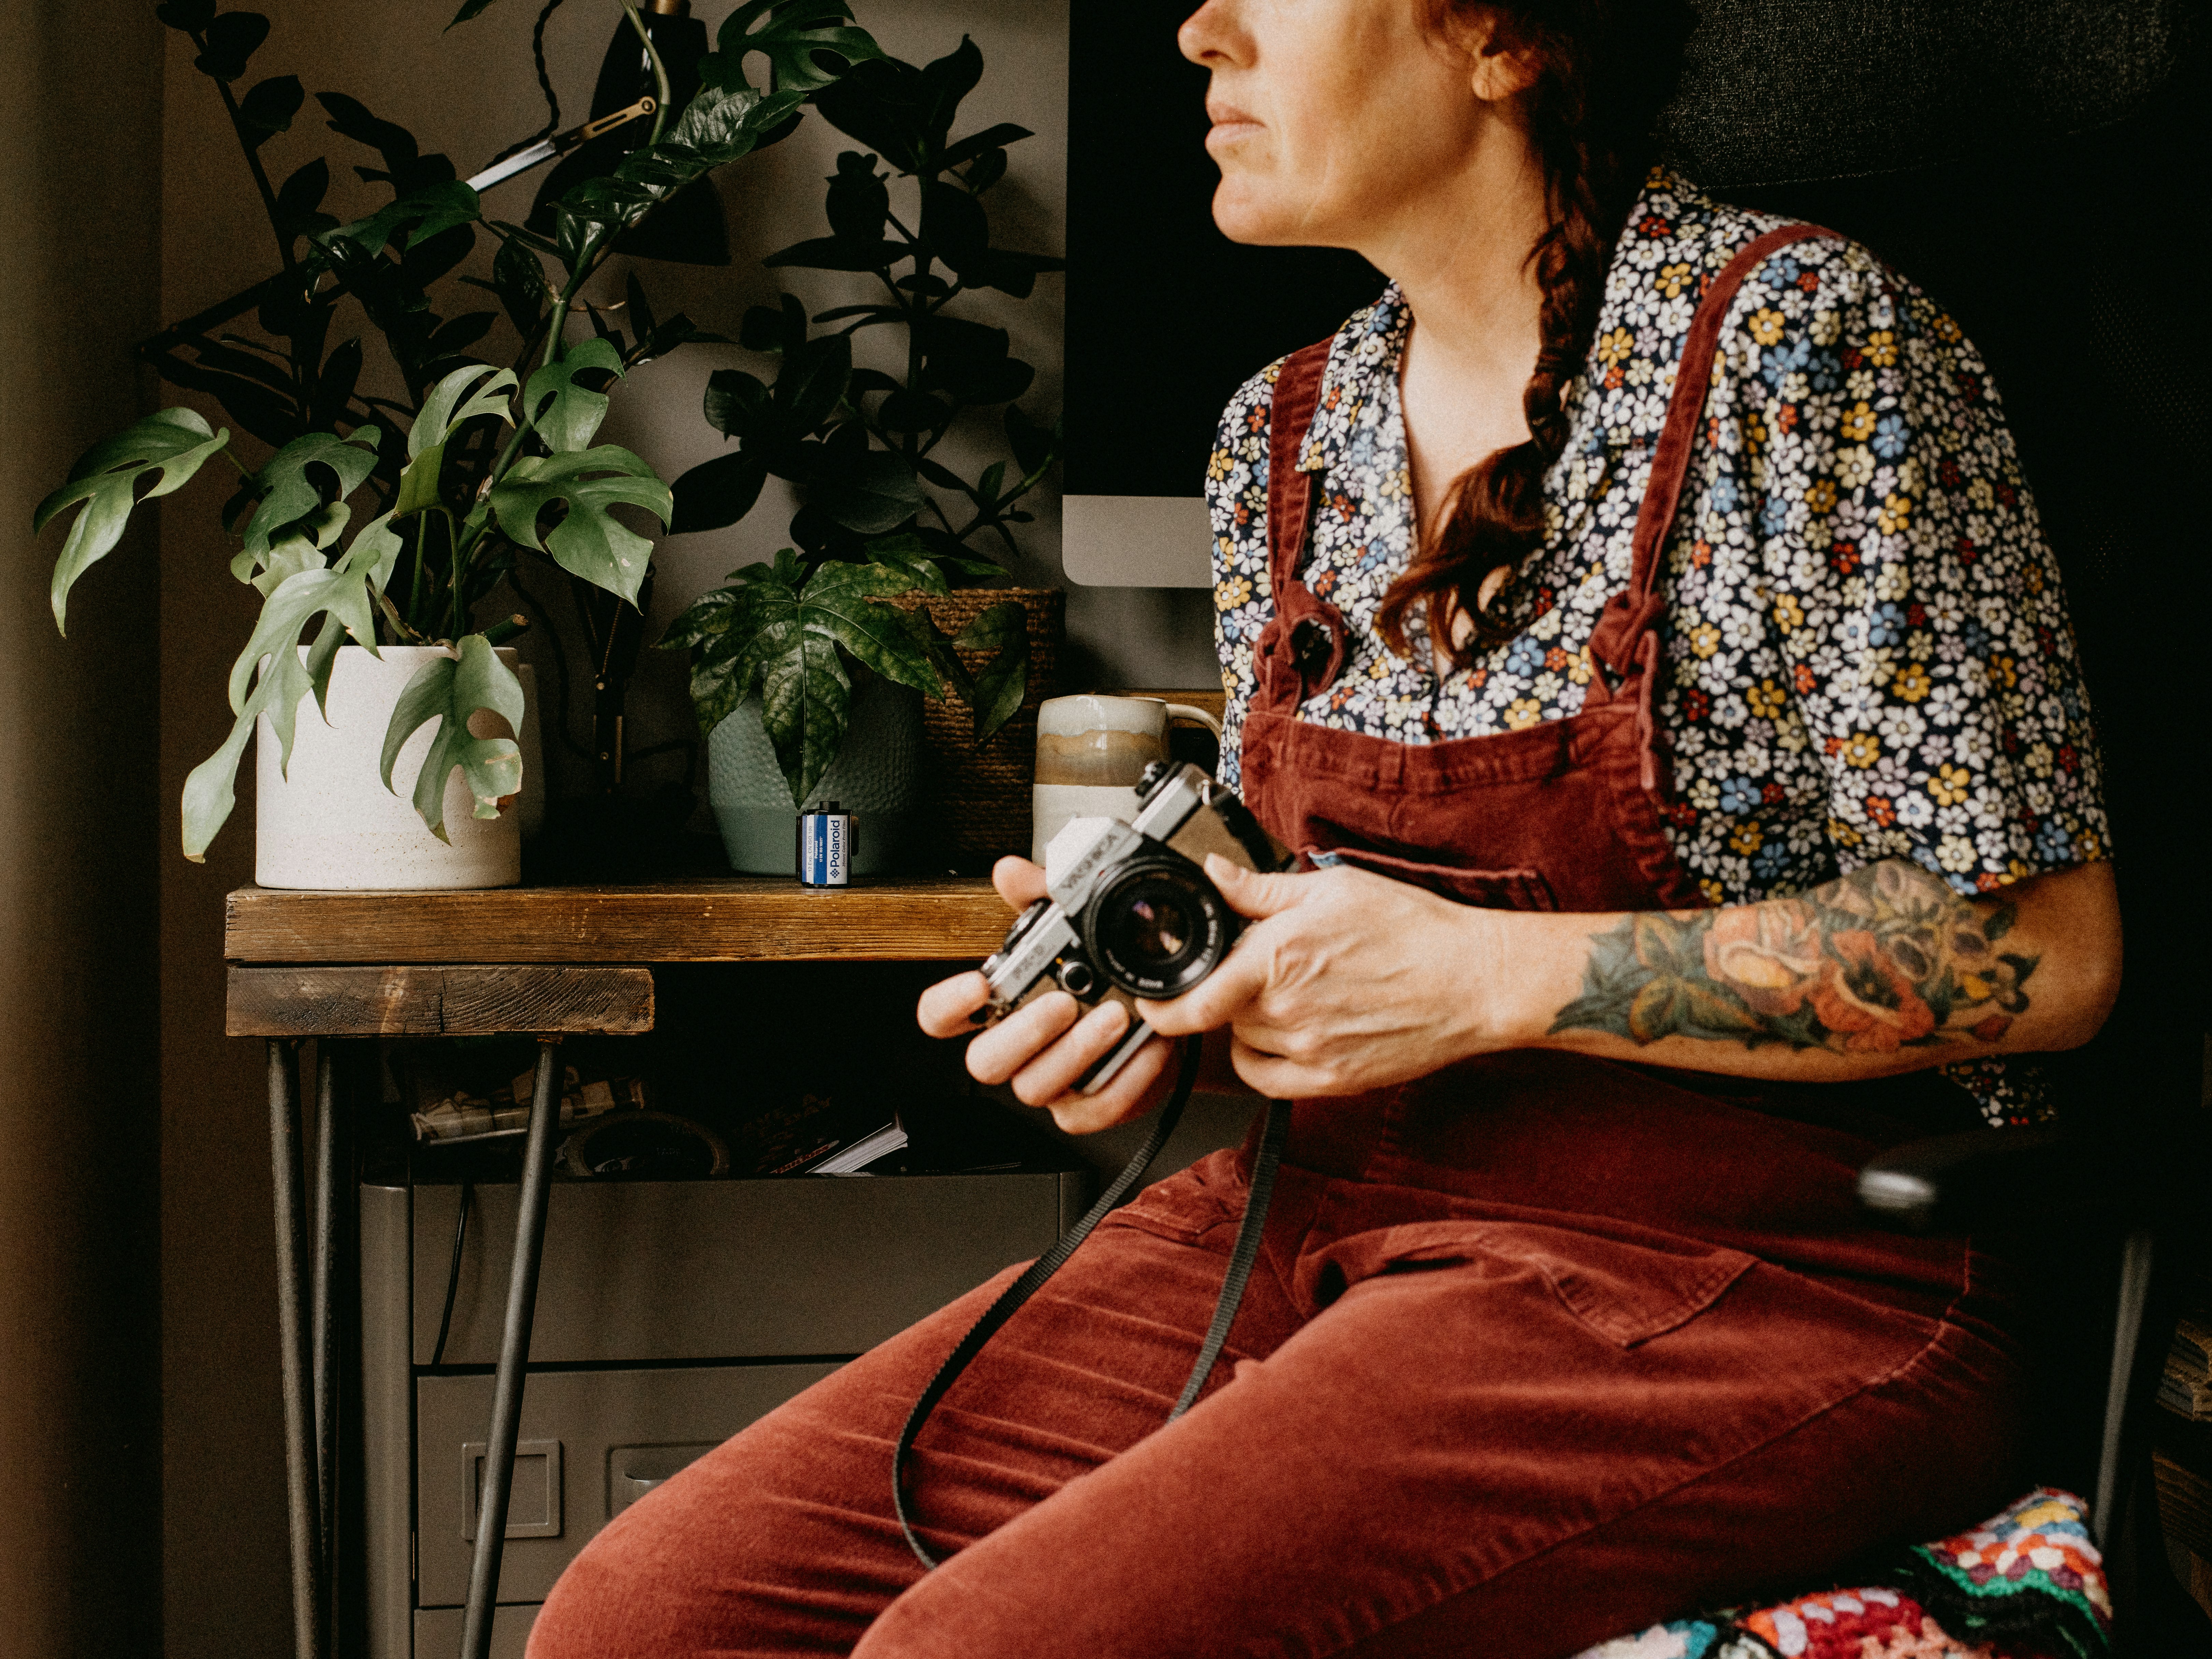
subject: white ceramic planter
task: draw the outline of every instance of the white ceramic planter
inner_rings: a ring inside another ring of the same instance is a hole
[[[396,757],[392,791],[382,783],[378,762],[392,709],[402,690],[438,647],[382,647],[380,657],[349,645],[335,658],[324,719],[310,697],[301,704],[288,776],[279,771],[279,748],[265,717],[257,733],[256,881],[264,887],[293,889],[417,890],[507,886],[520,883],[523,807],[512,806],[493,820],[473,817],[473,801],[458,769],[447,781],[443,817],[450,844],[431,834],[410,805],[413,787],[434,735],[434,724],[416,731]],[[477,737],[514,736],[504,719],[479,709],[470,725]],[[535,711],[525,708],[526,792],[537,781],[531,741]],[[513,668],[517,653],[503,647],[498,654]]]

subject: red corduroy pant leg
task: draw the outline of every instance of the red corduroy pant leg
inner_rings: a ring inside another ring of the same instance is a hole
[[[933,1548],[962,1553],[925,1576],[901,1539],[888,1504],[890,1445],[918,1390],[998,1286],[987,1286],[839,1371],[633,1505],[584,1551],[549,1598],[531,1642],[531,1659],[854,1655],[860,1659],[1216,1659],[1224,1655],[1441,1655],[1540,1659],[1828,1566],[1860,1547],[1967,1524],[2009,1498],[2024,1395],[2014,1345],[1975,1316],[1971,1284],[1941,1318],[1685,1239],[1525,1212],[1338,1235],[1330,1216],[1370,1208],[1371,1193],[1289,1168],[1221,1381],[1185,1419],[1162,1429],[1209,1315],[1243,1194],[1234,1158],[1222,1154],[1151,1191],[1100,1231],[963,1378],[926,1433],[914,1485]]]

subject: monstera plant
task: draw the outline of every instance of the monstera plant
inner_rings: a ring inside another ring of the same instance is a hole
[[[775,362],[772,379],[728,368],[709,377],[704,416],[735,447],[676,480],[674,531],[718,529],[747,515],[771,475],[793,484],[801,503],[788,528],[794,547],[734,575],[678,618],[661,643],[692,651],[692,692],[702,730],[710,732],[757,688],[764,724],[795,800],[803,803],[842,744],[851,682],[848,660],[936,697],[949,690],[969,707],[975,744],[988,742],[1024,702],[1030,636],[1022,602],[970,605],[951,638],[932,619],[927,600],[955,586],[1004,580],[1024,507],[1061,451],[1060,423],[1033,419],[1016,402],[1031,386],[1034,368],[1011,354],[1008,331],[957,313],[962,296],[987,289],[1026,300],[1040,274],[1064,268],[1060,258],[996,246],[984,199],[1007,169],[1006,147],[1033,135],[1004,122],[955,138],[959,106],[983,74],[981,53],[964,37],[957,50],[925,65],[872,57],[816,94],[817,112],[874,153],[842,153],[825,192],[829,232],[768,256],[768,267],[872,276],[879,295],[811,313],[795,295],[744,314],[738,343]],[[1005,449],[968,477],[945,463],[939,446],[973,413]],[[885,330],[889,369],[854,361]]]
[[[234,806],[233,781],[248,736],[264,715],[287,761],[304,698],[323,702],[340,646],[443,646],[400,695],[381,752],[386,787],[400,746],[425,724],[439,722],[413,804],[442,840],[445,787],[458,766],[481,818],[520,789],[521,758],[513,740],[469,734],[477,709],[520,718],[520,684],[492,649],[519,622],[478,629],[475,613],[530,562],[557,568],[634,605],[653,550],[639,526],[672,518],[671,489],[629,449],[594,442],[615,383],[640,363],[703,335],[680,315],[656,322],[634,276],[628,286],[629,337],[605,325],[571,339],[574,302],[615,242],[681,189],[788,131],[805,102],[852,64],[882,55],[840,0],[751,0],[736,9],[688,106],[667,109],[665,76],[649,140],[560,198],[550,236],[493,217],[444,155],[422,153],[413,136],[339,93],[317,94],[331,129],[381,162],[354,170],[391,199],[345,222],[323,210],[332,168],[319,156],[274,183],[264,156],[307,104],[299,80],[277,75],[239,90],[270,25],[258,13],[217,10],[216,0],[168,0],[157,13],[196,48],[195,65],[222,97],[270,226],[279,270],[242,292],[165,330],[141,349],[168,380],[212,398],[262,453],[257,459],[192,408],[167,408],[91,448],[34,514],[36,530],[74,513],[52,575],[52,611],[60,627],[74,584],[116,547],[139,502],[178,490],[220,455],[239,480],[222,518],[239,542],[230,570],[263,596],[259,619],[230,674],[231,734],[188,778],[183,800],[183,851],[198,860]],[[511,362],[483,362],[468,355],[499,320],[489,308],[443,316],[432,289],[447,278],[492,293],[520,340]],[[483,234],[499,242],[487,276],[454,276]],[[391,372],[365,375],[364,339],[380,336]],[[756,54],[768,59],[763,87],[744,73]],[[468,0],[456,25],[491,2]],[[252,313],[255,333],[232,330]]]

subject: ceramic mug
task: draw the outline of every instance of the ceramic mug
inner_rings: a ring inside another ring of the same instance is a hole
[[[1072,819],[1081,817],[1109,817],[1126,822],[1133,817],[1139,801],[1134,791],[1147,764],[1169,758],[1168,727],[1177,718],[1202,724],[1220,738],[1223,726],[1214,716],[1200,708],[1151,697],[1086,694],[1051,698],[1040,704],[1033,805],[1032,860],[1042,866],[1050,840]]]

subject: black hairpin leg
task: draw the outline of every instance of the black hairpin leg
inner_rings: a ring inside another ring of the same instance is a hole
[[[487,1659],[501,1563],[543,1243],[554,1143],[559,1114],[558,1037],[541,1037],[524,1158],[511,1278],[477,1514],[477,1530],[463,1629],[462,1659]]]
[[[295,1654],[298,1659],[320,1659],[323,1653],[323,1542],[321,1486],[314,1417],[317,1389],[310,1376],[309,1323],[306,1308],[305,1207],[301,1185],[300,1103],[294,1042],[272,1039],[268,1045],[268,1081],[279,1298],[279,1318]]]

